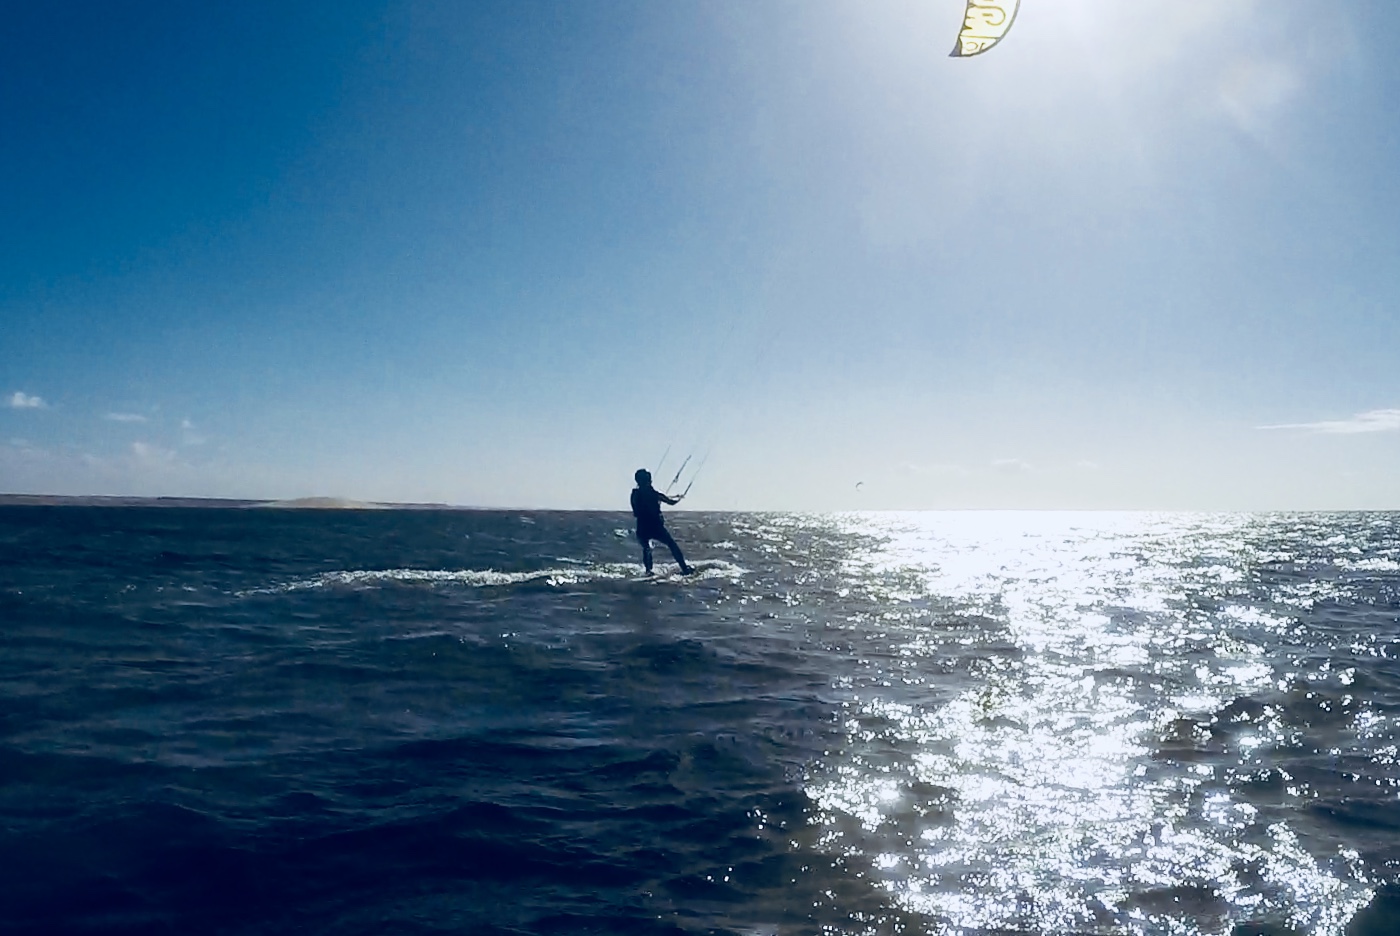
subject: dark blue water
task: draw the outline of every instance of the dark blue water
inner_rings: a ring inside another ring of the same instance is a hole
[[[1125,514],[677,515],[670,525],[701,574],[643,579],[622,513],[0,508],[0,931],[8,933],[935,933],[1372,934],[1396,932],[1400,844],[1400,517],[1391,514],[1226,516]]]

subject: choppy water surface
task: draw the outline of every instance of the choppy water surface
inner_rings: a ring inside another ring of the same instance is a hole
[[[621,514],[13,508],[0,510],[0,911],[6,932],[488,933],[1375,934],[1396,932],[1400,863],[1400,668],[1400,516],[1107,514],[677,515],[670,524],[702,574],[643,579]]]

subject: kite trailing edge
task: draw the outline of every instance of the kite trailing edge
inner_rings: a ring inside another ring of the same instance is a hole
[[[964,22],[950,57],[972,57],[990,49],[1003,39],[1011,27],[1019,8],[1020,0],[967,0]]]

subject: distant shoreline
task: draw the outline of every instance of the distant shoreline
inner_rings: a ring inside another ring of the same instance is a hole
[[[600,507],[570,508],[527,506],[495,506],[405,502],[369,502],[324,496],[287,499],[248,499],[174,496],[144,497],[137,496],[14,494],[0,493],[0,508],[14,506],[71,507],[293,510],[491,512],[522,513],[626,513],[625,509]],[[868,511],[836,510],[831,513],[1016,513],[1047,514],[1064,513],[1268,514],[1400,514],[1400,508],[1320,508],[1233,510],[1192,508],[1085,508],[1057,507],[1051,508],[947,507],[939,508],[892,509]],[[699,513],[763,513],[792,511],[693,510],[682,507],[669,510],[668,515]]]
[[[411,503],[365,502],[329,497],[313,497],[284,500],[267,500],[165,496],[160,497],[61,495],[0,494],[0,506],[117,507],[205,508],[228,509],[375,510],[481,510],[486,508],[453,505],[442,503]]]

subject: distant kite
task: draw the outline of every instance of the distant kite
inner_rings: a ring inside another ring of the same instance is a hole
[[[970,57],[983,53],[997,44],[1008,33],[1019,7],[1020,0],[968,0],[963,25],[951,57]]]

